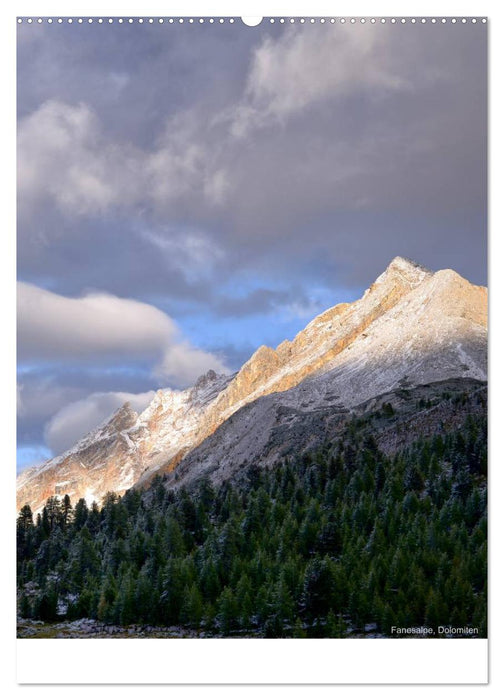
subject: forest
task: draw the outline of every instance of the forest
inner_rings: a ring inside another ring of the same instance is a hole
[[[352,419],[343,434],[314,453],[283,461],[269,470],[250,464],[237,479],[215,486],[206,477],[192,489],[167,489],[159,476],[145,493],[132,489],[122,497],[109,493],[101,506],[51,497],[35,519],[29,506],[22,507],[17,520],[18,613],[22,618],[51,621],[89,618],[117,625],[164,625],[204,631],[206,636],[265,637],[314,637],[391,636],[391,626],[473,626],[481,637],[486,637],[487,535],[487,418],[469,415],[458,429],[419,440],[394,455],[384,455],[364,420]]]

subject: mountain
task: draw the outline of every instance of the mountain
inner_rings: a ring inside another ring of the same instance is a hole
[[[74,503],[79,497],[100,501],[108,490],[122,493],[136,484],[147,485],[155,474],[173,473],[183,482],[208,472],[216,479],[223,479],[247,460],[263,457],[274,433],[277,446],[271,456],[277,458],[284,450],[279,434],[291,444],[294,428],[309,419],[315,426],[317,417],[333,420],[383,394],[455,379],[486,381],[487,325],[487,288],[473,285],[451,269],[434,272],[403,258],[396,258],[357,302],[340,304],[319,315],[291,341],[283,341],[275,350],[262,345],[234,376],[217,375],[211,370],[186,391],[159,390],[152,402],[139,416],[126,403],[110,420],[77,443],[70,451],[18,476],[17,495],[18,508],[28,502],[36,512],[50,495],[68,493]]]

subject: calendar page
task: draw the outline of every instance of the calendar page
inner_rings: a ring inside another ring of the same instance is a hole
[[[199,683],[486,682],[487,604],[487,18],[479,16],[119,15],[19,16],[17,22],[17,281],[18,365],[16,522],[18,678],[20,682]]]

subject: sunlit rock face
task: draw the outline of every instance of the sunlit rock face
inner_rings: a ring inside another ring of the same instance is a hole
[[[329,400],[336,406],[349,408],[398,386],[410,386],[457,377],[486,380],[487,324],[487,289],[470,284],[451,269],[433,273],[405,258],[396,258],[356,303],[338,305],[319,315],[291,341],[285,340],[275,350],[262,345],[234,376],[218,375],[211,370],[191,388],[184,391],[160,390],[146,409],[139,416],[126,404],[102,427],[88,435],[65,454],[18,476],[17,508],[28,502],[34,511],[39,510],[49,495],[69,493],[73,502],[82,497],[99,502],[108,491],[122,493],[135,484],[147,484],[156,473],[170,472],[241,408],[265,396],[281,393],[283,406],[326,406]],[[261,432],[257,423],[243,426],[257,443]]]
[[[106,423],[90,433],[67,452],[19,475],[17,481],[17,497],[18,509],[28,502],[35,513],[41,509],[48,497],[55,495],[62,497],[67,493],[74,503],[83,496],[89,504],[93,501],[99,502],[108,491],[123,492],[135,482],[141,469],[140,462],[136,457],[136,450],[128,431],[135,426],[138,417],[137,413],[130,408],[129,404],[125,404]]]

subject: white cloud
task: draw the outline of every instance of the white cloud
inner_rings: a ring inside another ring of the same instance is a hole
[[[206,154],[197,137],[198,129],[193,112],[178,114],[169,120],[163,133],[159,139],[156,148],[150,154],[146,154],[144,166],[146,178],[149,184],[148,188],[151,198],[160,205],[184,195],[189,190],[198,189],[201,182],[206,165]]]
[[[194,383],[195,379],[207,372],[210,368],[215,370],[218,373],[228,373],[229,370],[221,359],[197,348],[192,347],[189,342],[183,340],[176,344],[172,344],[166,351],[161,361],[154,369],[155,376],[159,378],[168,380],[174,385],[182,386]]]
[[[92,212],[103,212],[111,206],[129,200],[134,194],[134,178],[130,176],[136,172],[136,150],[129,146],[121,146],[105,143],[99,121],[93,111],[86,104],[70,105],[53,99],[42,104],[38,109],[21,120],[18,130],[18,182],[19,210],[22,215],[35,216],[38,203],[47,198],[52,199],[61,210],[76,215]]]
[[[179,232],[169,228],[157,231],[145,228],[141,232],[141,236],[158,250],[167,260],[171,268],[175,269],[182,273],[188,281],[192,282],[209,277],[214,270],[217,263],[224,259],[224,250],[202,232],[191,230],[186,230]]]
[[[141,412],[154,399],[155,391],[133,394],[125,392],[103,392],[94,393],[83,399],[69,404],[56,413],[45,427],[45,439],[48,446],[55,454],[60,454],[71,447],[86,434],[97,427],[111,416],[114,412],[128,401],[135,412]]]
[[[30,284],[18,282],[18,354],[20,362],[98,362],[114,364],[123,359],[150,362],[155,368],[155,375],[178,386],[190,384],[203,372],[211,368],[221,372],[226,370],[223,362],[212,354],[192,347],[182,334],[173,320],[154,306],[130,299],[124,299],[101,293],[93,293],[80,298],[70,298],[61,296]]]
[[[212,133],[210,115],[195,107],[190,110],[179,112],[169,119],[153,150],[143,155],[142,170],[144,181],[141,185],[144,189],[147,198],[157,209],[164,211],[175,201],[187,201],[192,210],[195,206],[195,196],[212,206],[219,206],[223,204],[231,187],[228,172],[222,164],[222,156],[226,145],[221,134]]]
[[[142,357],[159,355],[167,344],[175,337],[177,330],[173,321],[157,308],[131,299],[124,299],[102,293],[92,293],[80,298],[68,298],[26,283],[18,282],[18,336],[20,360],[41,359],[58,360],[91,358],[104,355],[116,357],[120,355]]]
[[[18,132],[18,187],[20,216],[33,218],[44,200],[52,200],[61,211],[71,216],[96,215],[114,207],[143,209],[147,207],[161,212],[172,211],[174,202],[193,208],[197,206],[221,207],[229,200],[235,184],[234,174],[240,167],[242,145],[229,136],[241,137],[265,126],[283,124],[311,106],[361,89],[394,91],[409,84],[399,73],[400,65],[392,67],[387,27],[345,26],[327,26],[290,28],[278,39],[266,38],[254,52],[242,95],[209,113],[197,105],[174,114],[166,122],[153,147],[149,149],[110,140],[93,110],[86,103],[72,104],[56,100],[47,101],[20,121]],[[111,73],[109,77],[121,90],[128,80],[126,75]]]
[[[243,136],[251,130],[275,123],[283,123],[290,117],[319,102],[356,91],[363,87],[395,90],[407,84],[388,64],[385,37],[387,30],[369,25],[357,26],[341,25],[336,32],[333,26],[318,27],[316,35],[305,27],[290,30],[276,40],[269,37],[255,50],[243,101],[237,107],[232,118],[232,131],[235,136]]]
[[[65,405],[80,398],[87,393],[82,387],[62,386],[58,385],[52,377],[39,377],[35,379],[25,376],[23,383],[17,384],[17,415],[28,421],[45,421]]]
[[[72,104],[50,99],[20,121],[18,131],[18,196],[20,216],[32,222],[42,202],[51,199],[64,214],[75,216],[94,215],[107,211],[114,207],[128,208],[152,206],[163,211],[175,201],[188,197],[200,196],[213,205],[220,205],[224,200],[229,184],[226,172],[218,167],[216,160],[219,150],[216,144],[209,148],[205,145],[203,136],[205,123],[195,111],[177,115],[169,120],[154,149],[144,150],[129,143],[114,142],[106,138],[101,123],[94,111],[86,103]]]

